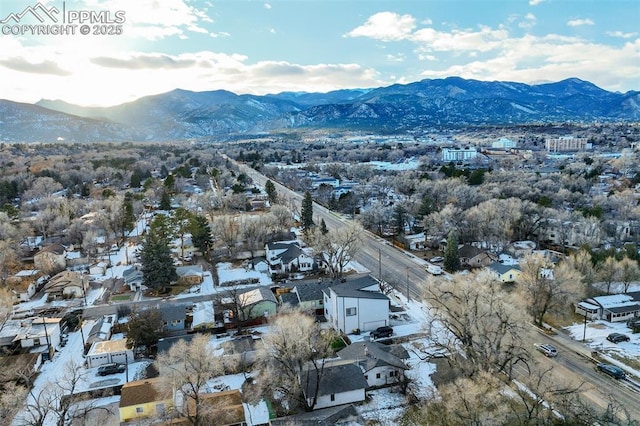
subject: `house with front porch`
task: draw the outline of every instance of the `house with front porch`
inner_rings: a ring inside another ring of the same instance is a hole
[[[364,373],[364,377],[368,384],[368,388],[391,386],[401,383],[404,379],[404,372],[409,369],[405,362],[409,357],[408,352],[400,345],[387,345],[373,341],[367,341],[363,342],[356,342],[340,350],[337,354],[341,359],[349,360],[357,364]]]
[[[374,330],[378,327],[389,325],[390,299],[380,291],[379,281],[369,275],[341,283],[337,282],[324,290],[324,313],[325,317],[335,330],[346,333],[350,333],[356,330],[363,332]]]
[[[621,294],[598,296],[583,300],[576,305],[575,312],[592,320],[605,320],[611,322],[623,322],[640,317],[640,292],[630,292],[625,294]]]
[[[279,274],[291,272],[308,272],[313,270],[315,263],[313,257],[299,246],[299,242],[293,241],[291,242],[274,242],[265,244],[265,256],[269,265],[269,272],[272,274]]]
[[[314,368],[310,366],[302,372],[301,382],[303,385],[303,391],[309,405],[313,404],[313,399],[316,398],[314,409],[319,409],[364,401],[366,396],[365,390],[368,385],[359,366],[351,361],[337,360],[339,361],[326,361],[319,383]]]

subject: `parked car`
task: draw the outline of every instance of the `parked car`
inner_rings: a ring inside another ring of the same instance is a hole
[[[435,263],[441,262],[445,259],[444,258],[440,256],[435,256],[437,257],[431,257],[433,258],[429,259],[430,262]]]
[[[370,337],[374,339],[376,339],[386,337],[390,337],[393,333],[393,328],[389,326],[381,326],[383,327],[379,327],[375,330],[370,332]]]
[[[630,339],[627,335],[619,333],[612,333],[608,335],[606,339],[611,342],[614,343],[626,342],[630,341]]]
[[[552,345],[548,344],[535,344],[536,348],[546,356],[549,357],[555,357],[559,354],[558,353],[557,349]]]
[[[439,275],[443,273],[442,269],[440,266],[429,264],[426,269],[427,271],[428,272],[434,275]]]
[[[101,376],[109,375],[113,374],[122,373],[125,371],[126,367],[125,365],[116,363],[109,363],[103,365],[98,368],[97,374]]]
[[[597,365],[597,369],[617,379],[621,379],[625,378],[626,375],[624,371],[620,368],[614,365],[604,363],[600,363]]]

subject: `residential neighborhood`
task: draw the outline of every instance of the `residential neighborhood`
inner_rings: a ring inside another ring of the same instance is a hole
[[[102,424],[140,424],[144,422],[206,422],[217,416],[222,424],[294,424],[305,421],[397,424],[423,405],[407,401],[429,401],[470,370],[458,360],[464,356],[464,327],[456,324],[460,308],[494,317],[507,298],[521,308],[507,326],[519,328],[525,321],[593,363],[607,361],[624,369],[632,381],[640,375],[633,361],[640,352],[640,335],[633,322],[640,318],[640,277],[633,205],[624,222],[601,215],[595,207],[578,206],[572,215],[520,197],[473,199],[471,175],[447,176],[464,163],[431,168],[428,179],[413,178],[413,190],[401,189],[412,180],[392,176],[359,182],[354,174],[345,181],[313,172],[295,171],[299,182],[309,179],[306,191],[295,194],[281,185],[291,179],[288,169],[265,165],[265,176],[232,159],[203,147],[198,157],[189,153],[185,164],[149,170],[148,188],[116,185],[107,178],[91,183],[94,196],[64,198],[50,193],[40,209],[28,204],[40,222],[28,237],[20,240],[19,214],[1,216],[16,245],[6,247],[2,289],[11,303],[0,331],[4,386],[22,386],[26,403],[13,407],[13,425],[32,424],[44,409],[45,424],[91,418]],[[67,217],[62,225],[46,217],[49,202],[66,208],[76,204],[96,213]],[[198,382],[171,369],[172,362],[206,357]],[[628,186],[608,198],[610,212],[618,212],[627,196],[637,201],[637,188]],[[313,349],[300,364],[278,344],[277,336],[290,336],[299,351]],[[519,333],[517,345],[533,364],[540,362],[530,352],[537,337]],[[495,192],[504,171],[485,171],[480,189]],[[299,366],[288,383],[275,377],[287,364]],[[57,386],[64,390],[70,405],[62,411],[60,398],[47,399]],[[449,304],[467,284],[476,298]],[[505,358],[501,374],[516,375],[515,359]],[[295,318],[302,335],[287,327],[286,321]],[[624,334],[629,341],[606,340],[611,333]],[[422,203],[412,200],[416,191],[423,191]],[[348,173],[341,165],[332,174]]]

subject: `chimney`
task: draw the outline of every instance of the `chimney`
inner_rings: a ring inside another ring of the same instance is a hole
[[[363,349],[364,355],[364,356],[368,356],[368,346],[365,344],[363,344],[364,350]]]

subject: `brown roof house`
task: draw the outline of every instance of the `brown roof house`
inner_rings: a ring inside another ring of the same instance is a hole
[[[39,252],[34,255],[34,267],[46,274],[53,275],[66,269],[66,248],[60,244],[55,243],[42,248]]]
[[[246,424],[245,411],[240,391],[236,389],[226,391],[202,394],[200,397],[202,406],[201,411],[203,415],[205,424],[212,426],[238,426]],[[190,418],[195,412],[195,403],[193,399],[189,398],[183,409],[183,415]]]
[[[15,274],[7,278],[7,289],[14,295],[14,299],[19,302],[28,302],[37,291],[36,287],[38,279],[43,275],[37,268],[32,270],[22,270]]]
[[[70,271],[62,271],[50,279],[44,286],[44,292],[54,297],[71,298],[79,298],[84,297],[88,289],[89,283],[88,277],[78,272]]]
[[[162,385],[161,378],[150,378],[141,380],[129,382],[122,386],[119,408],[120,420],[124,423],[146,418],[156,418],[160,419],[165,417],[173,411],[173,402],[170,394],[164,394],[159,391]]]
[[[482,249],[469,245],[464,245],[458,249],[458,253],[460,260],[461,266],[466,266],[472,268],[480,268],[485,267],[496,261],[497,257],[490,253]]]

